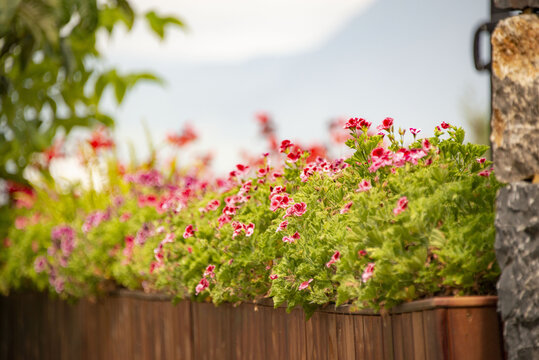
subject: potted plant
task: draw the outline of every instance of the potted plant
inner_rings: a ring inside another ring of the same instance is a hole
[[[151,163],[126,171],[113,159],[109,159],[108,180],[101,191],[82,191],[78,188],[58,190],[56,184],[43,181],[37,188],[37,199],[31,211],[21,210],[19,224],[10,231],[9,246],[2,251],[2,290],[25,287],[48,288],[65,298],[91,297],[119,287],[169,295],[174,301],[191,298],[186,316],[194,320],[189,329],[192,351],[224,349],[232,354],[245,354],[243,346],[233,353],[229,336],[240,328],[245,339],[236,343],[278,348],[280,326],[255,330],[236,319],[235,312],[264,324],[272,323],[293,325],[299,349],[328,355],[352,351],[351,345],[344,349],[339,346],[352,340],[365,346],[353,345],[353,353],[380,351],[387,358],[429,357],[436,352],[453,359],[465,348],[452,342],[460,338],[469,342],[472,336],[455,336],[455,328],[466,335],[469,327],[456,322],[458,318],[492,327],[477,334],[489,347],[491,341],[498,341],[495,356],[501,356],[499,332],[491,328],[497,323],[493,298],[448,300],[442,296],[494,295],[498,271],[493,248],[494,197],[500,185],[491,174],[490,163],[482,156],[488,147],[464,143],[464,130],[444,123],[436,127],[433,137],[418,139],[419,129],[395,130],[392,118],[387,118],[375,129],[364,119],[352,118],[343,125],[349,132],[348,146],[354,151],[350,158],[329,161],[285,139],[276,150],[248,164],[238,164],[228,177],[209,181],[199,166],[181,171],[158,172]],[[301,306],[306,317],[277,318],[284,304],[289,312]],[[86,163],[97,165],[100,148],[91,148]],[[217,304],[250,303],[233,309],[228,304],[210,311],[209,300]],[[275,313],[267,312],[267,298],[272,298]],[[214,313],[221,325],[215,325],[207,313]],[[473,310],[447,310],[456,304],[457,308],[468,306]],[[488,307],[487,312],[476,312],[479,303]],[[409,145],[405,141],[406,131],[413,135]],[[219,336],[210,335],[211,329],[220,329]],[[401,304],[420,299],[429,299],[419,303]],[[293,322],[314,316],[310,322]],[[419,344],[421,332],[427,343]],[[429,337],[436,328],[439,334]]]

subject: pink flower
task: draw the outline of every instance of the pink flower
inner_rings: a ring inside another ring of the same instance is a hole
[[[278,275],[276,274],[270,274],[269,277],[271,280],[274,280],[278,278]]]
[[[135,245],[135,239],[133,236],[129,235],[128,235],[126,236],[125,237],[125,247],[123,251],[123,254],[126,258],[124,262],[124,265],[128,263],[131,258],[134,245]]]
[[[392,165],[392,160],[393,154],[390,150],[384,149],[382,146],[377,148],[373,149],[370,155],[370,160],[371,164],[369,167],[369,172],[374,172],[380,168],[386,166]]]
[[[399,200],[396,207],[393,209],[393,213],[396,215],[398,215],[404,211],[407,207],[408,203],[407,197],[405,196],[404,196],[399,199]]]
[[[284,236],[282,239],[283,242],[291,243],[290,244],[295,242],[296,240],[300,239],[300,234],[297,232],[290,236]]]
[[[287,208],[291,200],[287,194],[279,194],[271,197],[270,208],[271,211],[275,211],[280,208]]]
[[[283,219],[290,216],[294,215],[295,216],[302,216],[306,211],[307,205],[303,202],[299,203],[296,203],[287,209],[286,213],[283,217]]]
[[[411,128],[409,128],[410,132],[415,136],[422,131],[420,130],[422,129]]]
[[[58,277],[52,282],[52,284],[54,287],[56,292],[59,293],[63,292],[64,288],[64,281],[62,278]]]
[[[162,263],[162,262],[164,258],[163,247],[162,243],[160,243],[158,247],[154,249],[154,256],[156,260],[158,263]]]
[[[135,243],[138,245],[144,245],[148,238],[149,237],[153,235],[153,229],[152,225],[148,223],[144,223],[137,233],[135,239]]]
[[[255,224],[251,223],[247,225],[243,225],[243,227],[245,231],[247,237],[251,236],[253,234],[255,226]]]
[[[356,118],[350,118],[343,127],[345,129],[355,129],[359,127],[359,125],[360,119]]]
[[[428,139],[423,139],[422,146],[422,150],[426,152],[427,154],[430,151],[431,147],[431,145]]]
[[[204,277],[205,278],[209,276],[212,278],[216,277],[215,276],[214,269],[215,271],[215,265],[210,265],[212,264],[208,265],[203,275]]]
[[[477,163],[481,164],[485,163],[486,159],[487,158],[478,158],[476,159]]]
[[[301,291],[302,290],[306,289],[313,280],[312,278],[307,281],[302,282],[297,289]]]
[[[243,229],[243,225],[240,222],[234,221],[231,224],[231,225],[233,229],[233,233],[232,237],[234,238],[240,234]]]
[[[28,224],[28,218],[24,216],[17,216],[14,223],[15,224],[15,228],[21,230],[25,228]]]
[[[358,185],[358,190],[357,188],[356,192],[365,192],[371,189],[372,187],[370,181],[366,180],[362,180]]]
[[[365,283],[370,279],[373,275],[375,264],[376,263],[368,263],[368,264],[364,271],[362,275],[362,282]]]
[[[276,231],[277,232],[282,231],[286,229],[288,225],[289,224],[287,220],[285,220],[281,222],[278,227]]]
[[[186,239],[193,236],[195,231],[195,230],[191,224],[186,227],[183,235],[184,239]]]
[[[246,173],[249,169],[250,167],[246,165],[240,164],[238,164],[236,165],[237,173],[242,175]]]
[[[328,263],[326,263],[326,267],[330,268],[332,264],[336,263],[340,258],[340,253],[339,251],[335,251],[335,252],[332,256],[332,257]]]
[[[287,155],[287,161],[292,162],[297,162],[300,158],[303,153],[303,152],[299,147],[295,146],[294,146],[293,150]]]
[[[170,233],[168,234],[167,234],[162,242],[162,244],[171,243],[172,243],[175,238],[175,234],[171,233]]]
[[[381,126],[377,127],[377,130],[379,127],[379,130],[388,130],[393,126],[393,122],[394,122],[393,118],[387,117],[382,122]]]
[[[284,153],[289,147],[293,146],[293,145],[290,140],[283,140],[281,143],[279,151],[281,152],[279,153]]]
[[[447,123],[445,123],[444,121],[439,125],[444,129],[448,129],[451,125]]]
[[[257,171],[257,176],[259,177],[263,177],[267,175],[269,171],[269,167],[262,167],[264,168],[259,168]]]
[[[220,201],[216,199],[209,202],[204,209],[207,211],[212,211],[217,209],[220,205]]]
[[[202,278],[199,283],[196,287],[195,289],[196,293],[196,295],[203,291],[209,287],[209,283],[207,279],[206,278]]]
[[[97,226],[102,222],[108,220],[110,216],[110,214],[105,212],[100,211],[96,211],[88,215],[82,227],[83,232],[87,233],[88,232],[93,228]]]
[[[44,256],[40,256],[36,258],[34,264],[34,270],[37,272],[35,273],[40,273],[44,271],[46,268],[47,262],[45,257]]]
[[[236,214],[237,208],[238,207],[232,206],[225,206],[223,209],[222,214],[229,216],[232,216]]]
[[[120,222],[124,222],[128,221],[131,217],[131,214],[127,212],[125,213],[123,213],[120,217]]]
[[[340,211],[340,214],[344,214],[347,213],[353,204],[353,202],[351,202],[347,203]]]
[[[219,226],[218,227],[219,229],[222,228],[223,225],[230,222],[231,221],[231,217],[225,214],[222,214],[218,219]]]
[[[489,169],[485,169],[478,173],[479,176],[488,177],[489,177],[491,172],[492,172],[492,168],[487,168]]]

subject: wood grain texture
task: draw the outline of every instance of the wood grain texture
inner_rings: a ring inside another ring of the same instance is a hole
[[[301,360],[322,359],[423,359],[431,360],[468,359],[503,359],[503,350],[499,322],[495,306],[487,301],[485,306],[479,306],[481,299],[474,299],[472,308],[462,307],[462,301],[452,308],[447,300],[439,301],[440,308],[432,308],[432,303],[423,303],[424,309],[419,311],[389,313],[383,317],[369,312],[355,313],[329,308],[316,312],[308,322],[301,309],[295,309],[288,315],[283,307],[274,309],[270,303],[246,303],[235,306],[226,303],[216,308],[213,304],[184,301],[175,306],[164,297],[120,294],[95,301],[85,300],[72,304],[40,294],[17,294],[0,298],[0,359],[86,359],[184,359],[188,360],[209,359],[297,359]],[[412,304],[407,309],[418,306]]]

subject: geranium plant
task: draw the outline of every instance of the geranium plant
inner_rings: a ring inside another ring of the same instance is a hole
[[[224,178],[209,177],[205,166],[159,171],[153,161],[141,166],[122,167],[114,158],[109,158],[106,186],[102,191],[75,189],[60,191],[53,182],[39,184],[35,204],[31,209],[18,209],[19,217],[26,219],[10,229],[8,245],[4,242],[1,259],[2,290],[33,286],[69,297],[89,296],[117,287],[168,293],[179,299],[211,300],[215,303],[246,301],[272,297],[276,306],[286,303],[289,309],[302,305],[308,315],[319,306],[333,302],[377,309],[390,307],[405,301],[440,295],[488,294],[495,292],[495,283],[499,274],[494,253],[494,197],[500,185],[491,174],[491,163],[481,156],[488,150],[486,146],[464,143],[464,130],[445,123],[440,124],[430,138],[419,138],[420,129],[395,130],[393,119],[387,117],[376,129],[365,119],[352,118],[343,125],[348,132],[346,143],[354,152],[348,159],[325,159],[321,147],[312,147],[310,151],[287,139],[277,143],[268,115],[258,114],[270,144],[270,152],[238,165]],[[183,146],[197,137],[189,127],[187,136],[169,136],[171,144]]]

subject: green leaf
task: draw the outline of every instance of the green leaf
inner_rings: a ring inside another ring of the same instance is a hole
[[[151,29],[162,39],[164,39],[165,33],[165,26],[169,25],[173,25],[177,26],[181,28],[185,28],[184,23],[176,17],[168,16],[163,17],[156,14],[155,11],[148,11],[145,16]]]

